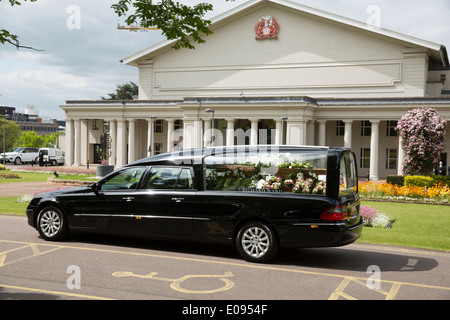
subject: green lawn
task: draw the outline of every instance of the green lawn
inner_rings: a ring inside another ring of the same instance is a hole
[[[28,203],[18,203],[17,200],[20,197],[0,197],[0,214],[17,215],[25,215],[26,213],[26,209],[28,205]]]
[[[46,182],[47,178],[53,176],[53,174],[49,173],[26,172],[15,172],[8,170],[2,170],[0,172],[16,174],[20,176],[20,179],[10,179],[0,178],[0,184],[6,183],[25,182],[41,182],[39,181]]]
[[[450,251],[450,206],[411,204],[384,202],[374,202],[364,201],[362,205],[371,207],[388,214],[392,216],[395,221],[392,229],[384,229],[364,227],[362,236],[359,241],[363,243],[384,244],[428,249]]]

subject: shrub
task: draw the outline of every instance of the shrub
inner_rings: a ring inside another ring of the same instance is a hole
[[[405,186],[410,187],[416,186],[415,187],[429,188],[433,187],[434,183],[434,181],[432,177],[424,176],[408,176],[406,177],[405,178]]]
[[[393,175],[391,175],[387,177],[386,182],[391,184],[393,185],[404,186],[405,181],[405,177],[403,176]]]
[[[405,154],[405,159],[403,165],[403,170],[406,174],[410,174],[414,175],[419,174],[430,174],[440,158],[442,153],[445,149],[446,141],[446,129],[445,131],[446,122],[438,113],[434,108],[424,107],[409,111],[398,123],[397,130],[399,130],[403,142]]]
[[[6,170],[6,169],[5,165],[0,164],[0,170]]]

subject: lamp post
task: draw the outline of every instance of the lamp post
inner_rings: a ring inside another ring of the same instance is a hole
[[[211,109],[206,109],[205,112],[209,112],[212,113],[212,124],[211,128],[212,132],[211,137],[211,144],[213,147],[215,143],[214,128],[214,116],[215,110]]]
[[[3,163],[5,166],[6,169],[6,114],[7,110],[5,108],[4,120],[3,131]]]
[[[153,140],[153,119],[156,119],[156,116],[151,116],[150,118],[149,139],[149,146],[148,148],[149,156],[152,156],[153,154],[152,150]]]
[[[286,143],[285,128],[285,121],[289,119],[287,117],[283,117],[281,118],[282,122],[282,145],[285,145]]]

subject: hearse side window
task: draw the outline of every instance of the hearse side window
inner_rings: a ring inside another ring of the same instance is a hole
[[[142,176],[146,169],[146,167],[133,167],[129,168],[126,168],[118,172],[113,176],[112,176],[107,180],[102,182],[101,186],[101,190],[115,190],[132,189],[136,189],[139,182]]]
[[[166,167],[152,167],[149,174],[145,187],[146,189],[161,190],[171,190],[175,189],[180,190],[190,190],[194,189],[193,177],[190,168]]]
[[[355,193],[357,192],[357,180],[356,165],[355,160],[353,154],[349,152],[346,152],[342,154],[340,161],[340,180],[339,195],[343,195]]]
[[[303,150],[305,151],[255,153],[249,152],[235,153],[216,155],[205,157],[204,164],[205,190],[228,191],[261,192],[281,192],[315,194],[322,195],[326,193],[326,184],[327,150],[319,151]]]

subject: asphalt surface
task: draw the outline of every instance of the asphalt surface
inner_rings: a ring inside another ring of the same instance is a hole
[[[181,243],[87,234],[74,234],[65,242],[47,242],[40,238],[37,231],[28,226],[25,217],[9,216],[0,216],[0,299],[39,299],[52,300],[81,299],[95,300],[99,299],[192,300],[363,300],[450,300],[450,253],[374,245],[355,244],[345,247],[335,248],[282,250],[274,260],[267,264],[256,264],[243,261],[233,248],[197,244],[185,242]]]

